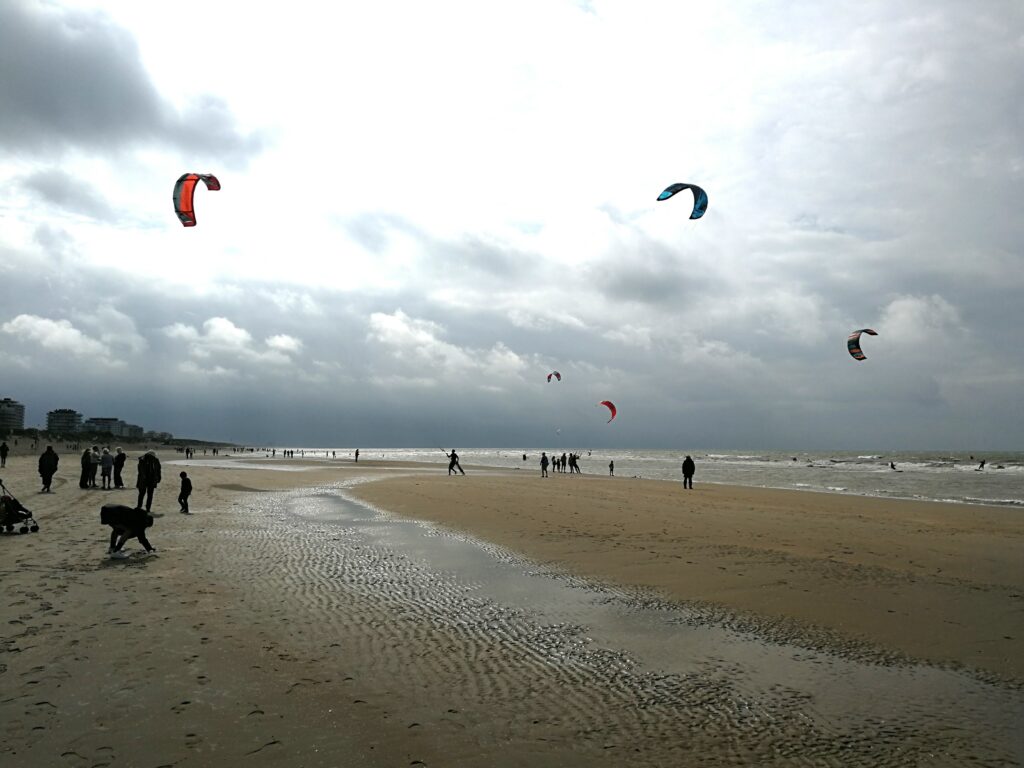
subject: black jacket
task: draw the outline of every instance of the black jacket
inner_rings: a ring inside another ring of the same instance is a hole
[[[48,448],[39,458],[38,466],[38,470],[41,475],[53,475],[57,470],[59,461],[59,457],[52,448]]]

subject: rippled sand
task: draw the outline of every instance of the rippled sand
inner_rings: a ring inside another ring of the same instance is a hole
[[[351,485],[376,471],[342,462],[296,474],[196,464],[189,470],[197,489],[192,516],[177,515],[173,487],[158,490],[159,518],[151,537],[159,557],[115,562],[104,559],[105,529],[98,525],[98,508],[112,495],[61,484],[51,496],[18,495],[39,513],[40,534],[0,539],[5,590],[0,757],[5,765],[509,765],[1009,765],[1022,758],[1012,727],[1021,717],[1020,689],[1010,681],[986,682],[981,675],[921,664],[861,638],[765,619],[725,608],[721,602],[685,603],[555,569],[518,554],[527,547],[500,546],[453,530],[420,525],[354,502]]]

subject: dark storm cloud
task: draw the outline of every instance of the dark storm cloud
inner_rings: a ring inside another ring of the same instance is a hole
[[[688,269],[685,261],[676,253],[664,245],[651,241],[645,241],[637,248],[618,248],[617,252],[599,262],[589,265],[586,271],[586,279],[608,299],[618,302],[630,302],[647,305],[657,305],[685,303],[690,297],[698,293],[706,293],[713,281],[712,277],[703,273],[700,268],[691,262]]]
[[[101,195],[90,185],[58,169],[44,170],[25,177],[22,181],[25,188],[33,192],[46,202],[70,212],[81,214],[104,221],[112,221],[115,217],[112,209]]]
[[[180,113],[158,95],[144,68],[133,36],[97,11],[66,11],[22,0],[0,3],[0,132],[0,140],[7,152],[17,149],[47,153],[69,147],[80,147],[115,153],[127,144],[155,142],[174,146],[193,155],[213,155],[239,164],[261,149],[260,137],[240,134],[223,102],[209,98]]]

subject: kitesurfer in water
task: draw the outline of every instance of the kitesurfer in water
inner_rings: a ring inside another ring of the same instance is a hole
[[[692,478],[695,471],[695,465],[691,456],[687,455],[684,460],[681,467],[683,478],[684,488],[692,489]]]
[[[448,470],[449,476],[453,474],[456,468],[462,475],[466,475],[459,463],[459,458],[454,448],[449,455],[448,453],[444,454],[450,459]]]
[[[892,470],[896,470],[896,465],[893,463],[895,462],[890,461],[890,467]]]

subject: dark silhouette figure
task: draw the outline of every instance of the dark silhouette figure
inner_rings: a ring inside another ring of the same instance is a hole
[[[117,447],[113,462],[114,480],[114,487],[118,489],[124,488],[124,484],[122,476],[122,472],[127,459],[127,456],[120,447]]]
[[[190,514],[188,503],[188,499],[192,492],[192,484],[185,471],[180,472],[181,484],[178,500],[181,507],[180,512],[184,514]]]
[[[360,450],[357,448],[354,455],[355,457],[355,462],[357,463],[359,459]]]
[[[42,492],[48,493],[51,492],[51,484],[53,476],[57,470],[59,462],[59,458],[52,446],[48,446],[39,458],[38,469],[42,482]]]
[[[465,473],[461,467],[458,456],[454,448],[449,455],[448,453],[444,454],[450,459],[448,470],[449,475],[453,475],[456,468],[460,474],[465,475]]]
[[[81,489],[85,489],[89,487],[89,483],[91,468],[91,450],[87,448],[83,452],[81,459],[81,473],[79,485]]]
[[[614,476],[614,460],[609,461],[609,476]]]
[[[541,472],[541,477],[548,477],[548,472],[549,460],[545,452],[543,452],[540,460]]]
[[[10,449],[5,441],[0,443],[0,468],[6,467],[6,462]]]
[[[147,554],[156,551],[145,535],[145,530],[153,524],[152,516],[140,509],[134,509],[126,505],[106,504],[101,509],[101,521],[104,525],[108,525],[112,528],[108,553],[112,559],[122,559],[128,556],[121,550],[128,539],[137,538],[146,550]]]
[[[684,488],[692,489],[692,479],[695,472],[695,465],[691,456],[687,455],[682,464],[682,469]]]
[[[985,467],[986,463],[986,459],[982,459],[981,461],[978,469],[983,470]]]
[[[896,470],[896,465],[891,460],[890,464],[890,468],[893,470]]]
[[[154,451],[150,450],[138,459],[137,483],[138,495],[137,508],[141,509],[145,498],[145,508],[147,512],[151,511],[152,501],[155,489],[161,480],[161,465]]]
[[[522,458],[523,462],[526,462],[527,460],[527,454],[525,453],[523,453]]]

